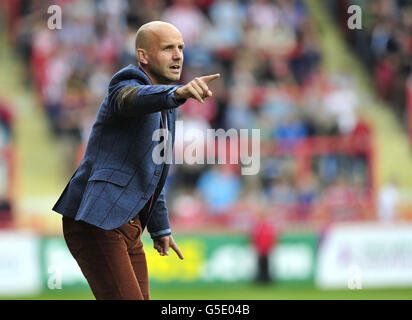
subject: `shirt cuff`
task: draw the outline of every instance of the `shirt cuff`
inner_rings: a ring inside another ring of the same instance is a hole
[[[171,234],[171,229],[169,228],[167,229],[161,230],[156,232],[150,233],[150,235],[152,239],[155,238],[166,236]]]
[[[177,86],[171,90],[167,95],[167,102],[169,106],[173,107],[177,107],[182,104],[186,102],[187,99],[176,99],[174,95],[175,91],[181,86]]]

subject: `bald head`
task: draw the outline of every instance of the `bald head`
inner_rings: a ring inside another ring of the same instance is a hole
[[[161,38],[166,37],[169,35],[173,35],[177,34],[181,35],[178,29],[173,25],[169,23],[161,21],[152,21],[141,26],[138,30],[136,34],[135,40],[135,44],[136,50],[140,48],[141,49],[150,50],[151,45],[155,42],[158,42]]]
[[[182,69],[183,61],[183,52],[184,44],[181,33],[176,27],[169,23],[158,21],[154,21],[142,25],[137,32],[135,41],[136,49],[136,55],[139,66],[149,77],[153,84],[169,84],[179,80]]]

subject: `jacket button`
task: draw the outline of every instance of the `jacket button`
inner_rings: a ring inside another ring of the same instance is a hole
[[[157,176],[161,173],[160,172],[159,170],[155,170],[154,174]]]
[[[148,197],[147,193],[145,193],[142,198],[142,199],[147,200],[148,198]]]

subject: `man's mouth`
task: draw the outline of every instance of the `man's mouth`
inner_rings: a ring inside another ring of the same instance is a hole
[[[181,68],[181,66],[179,65],[174,65],[170,66],[170,69],[174,72],[180,72]]]

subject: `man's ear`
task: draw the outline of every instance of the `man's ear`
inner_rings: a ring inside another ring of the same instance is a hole
[[[148,64],[147,54],[145,50],[138,48],[140,49],[136,49],[136,53],[137,59],[139,62],[139,63],[144,65]]]

